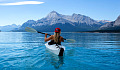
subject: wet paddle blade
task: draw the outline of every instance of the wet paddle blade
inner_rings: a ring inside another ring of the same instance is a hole
[[[75,40],[73,39],[66,39],[67,42],[71,43],[75,43]]]
[[[38,33],[35,29],[28,27],[27,28],[26,26],[25,31],[34,33]]]

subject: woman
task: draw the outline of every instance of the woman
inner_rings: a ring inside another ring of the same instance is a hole
[[[50,45],[54,44],[61,45],[61,42],[64,42],[64,40],[62,36],[60,36],[61,32],[61,29],[60,28],[56,28],[54,32],[55,32],[53,36],[52,34],[51,36],[47,38],[47,32],[45,35],[45,40],[44,38],[45,42],[46,42],[50,40],[52,41],[49,42],[49,46]]]

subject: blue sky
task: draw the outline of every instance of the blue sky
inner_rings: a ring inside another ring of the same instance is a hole
[[[61,14],[68,15],[72,15],[73,13],[85,15],[90,17],[95,20],[109,20],[114,21],[120,14],[120,0],[0,0],[0,26],[9,25],[14,24],[21,25],[28,20],[37,20],[47,16],[47,14],[51,12],[51,11],[55,11]]]

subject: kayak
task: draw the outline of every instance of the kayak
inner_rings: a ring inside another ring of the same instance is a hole
[[[65,49],[65,47],[61,45],[55,45],[57,44],[49,45],[48,42],[45,44],[46,48],[50,49],[51,52],[59,56],[63,56]]]

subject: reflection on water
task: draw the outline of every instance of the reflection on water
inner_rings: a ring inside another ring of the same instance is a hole
[[[46,53],[48,53],[48,56],[50,60],[50,63],[57,69],[61,67],[64,63],[64,56],[58,56],[55,54],[51,52],[51,50],[46,48]]]

